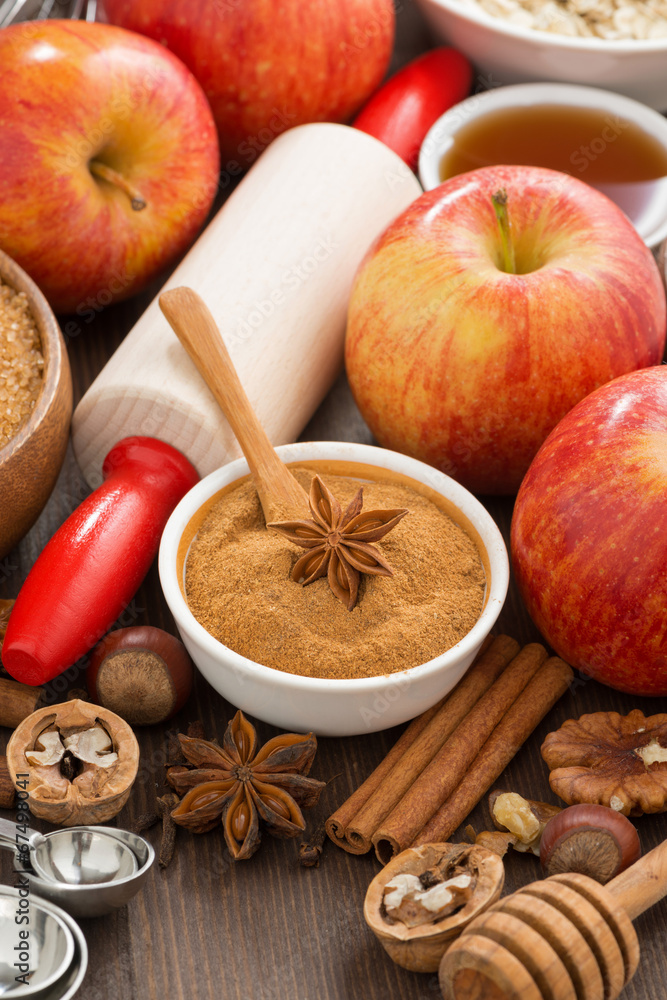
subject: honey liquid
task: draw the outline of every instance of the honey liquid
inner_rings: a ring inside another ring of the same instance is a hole
[[[667,154],[659,141],[632,122],[608,112],[589,108],[574,108],[555,104],[529,106],[489,112],[461,127],[452,138],[452,145],[440,161],[441,180],[485,166],[498,165],[522,165],[548,167],[575,176],[605,194],[621,208],[638,228],[658,201],[667,201]]]

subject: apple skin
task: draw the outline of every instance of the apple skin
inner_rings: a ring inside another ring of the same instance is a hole
[[[2,70],[0,113],[0,245],[37,283],[55,311],[86,313],[136,293],[189,246],[207,216],[218,185],[219,156],[215,126],[203,92],[183,63],[154,42],[112,26],[68,20],[46,20],[19,24],[0,31],[0,63]],[[145,198],[146,207],[136,212],[126,192],[92,175],[88,163],[96,159],[115,169]]]
[[[667,367],[660,366],[628,374],[608,383],[579,403],[556,427],[538,453],[520,487],[510,532],[513,564],[519,588],[532,619],[556,652],[573,666],[609,686],[636,695],[666,696],[667,688]]]
[[[460,175],[418,198],[378,239],[360,266],[350,299],[345,354],[348,379],[359,409],[380,444],[430,463],[476,493],[514,494],[538,448],[558,421],[582,398],[602,384],[626,372],[659,363],[665,344],[666,309],[663,285],[654,259],[623,213],[610,200],[575,178],[541,168],[499,165]],[[491,195],[505,187],[519,273],[511,275],[500,269],[501,243]]]
[[[315,121],[347,122],[382,81],[388,66],[393,44],[395,18],[393,0],[211,0],[103,0],[99,15],[113,23],[156,39],[180,57],[199,80],[211,104],[218,128],[223,164],[228,161],[231,175],[248,167],[273,138],[288,127]]]

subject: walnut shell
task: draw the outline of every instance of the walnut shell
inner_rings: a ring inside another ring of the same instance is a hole
[[[510,832],[514,835],[515,839],[512,845],[519,853],[532,853],[539,856],[541,836],[548,821],[562,811],[561,807],[540,801],[527,799],[517,793],[509,793],[500,789],[496,789],[488,796],[488,803],[493,823],[497,831]],[[511,796],[515,801],[517,809],[516,822],[510,826],[501,824],[496,814],[495,806],[501,796]],[[522,829],[525,825],[526,813],[530,815],[534,824],[533,837],[522,836]],[[485,845],[492,849],[492,841]],[[484,845],[484,841],[476,840],[480,844]]]
[[[24,719],[14,731],[7,747],[7,763],[13,783],[20,792],[27,791],[29,810],[37,817],[61,826],[68,826],[104,823],[116,815],[125,804],[138,771],[139,747],[131,727],[116,714],[102,707],[78,699],[40,709]],[[97,726],[106,730],[118,759],[111,766],[101,767],[91,763],[84,763],[80,774],[70,780],[62,775],[59,763],[48,765],[31,763],[27,757],[44,731],[55,727],[63,738]]]
[[[435,843],[407,849],[390,861],[375,877],[367,890],[364,906],[364,919],[394,962],[406,969],[418,972],[437,972],[443,953],[472,920],[499,898],[504,882],[504,868],[502,860],[497,853],[475,845],[444,843]],[[471,898],[458,911],[434,923],[409,928],[401,923],[389,923],[384,913],[383,898],[385,886],[397,875],[403,873],[419,875],[450,858],[477,875]]]
[[[633,710],[626,717],[614,712],[600,712],[581,716],[578,720],[568,719],[559,730],[548,734],[541,748],[542,757],[550,768],[549,782],[553,791],[568,804],[589,803],[607,806],[628,816],[667,811],[667,713],[646,718],[640,710]]]

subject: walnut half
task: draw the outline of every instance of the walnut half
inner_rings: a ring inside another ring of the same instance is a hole
[[[38,710],[23,720],[13,733],[7,748],[7,763],[15,788],[28,793],[28,806],[35,816],[63,826],[102,823],[116,815],[126,802],[138,770],[139,748],[131,727],[117,715],[102,707],[78,700],[74,700]]]
[[[614,712],[601,712],[582,716],[577,720],[567,720],[560,729],[547,735],[540,752],[551,771],[549,779],[552,790],[568,804],[591,803],[607,806],[627,816],[667,811],[667,714],[645,717],[641,711],[633,710],[626,717]]]
[[[434,877],[433,873],[438,869],[432,869],[417,875],[406,873],[399,873],[385,885],[383,899],[384,911],[389,922],[399,921],[407,927],[411,927],[435,923],[454,912],[465,904],[472,895],[473,876],[469,872],[458,874],[450,878],[438,874]]]
[[[394,962],[410,971],[427,972],[437,971],[442,956],[451,943],[475,917],[499,898],[504,880],[503,862],[497,854],[480,846],[448,843],[435,843],[407,849],[394,858],[375,877],[368,888],[364,905],[364,919]]]

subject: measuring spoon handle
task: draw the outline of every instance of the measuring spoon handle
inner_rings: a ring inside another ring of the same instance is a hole
[[[0,819],[0,848],[9,849],[16,851],[26,847],[33,849],[41,844],[45,839],[42,834],[23,825],[20,825],[8,820]]]

